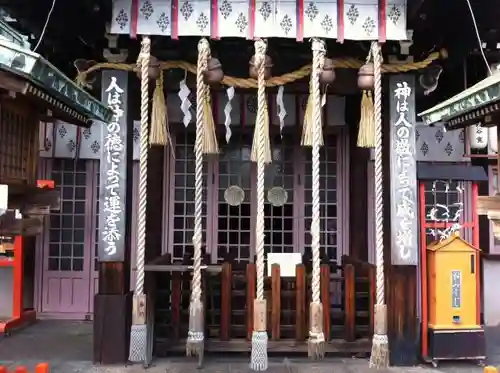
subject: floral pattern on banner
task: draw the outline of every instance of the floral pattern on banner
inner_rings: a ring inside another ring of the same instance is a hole
[[[40,124],[40,133],[39,137],[40,143],[40,157],[47,158],[65,158],[74,159],[76,155],[81,159],[91,159],[100,160],[102,149],[101,143],[102,129],[102,124],[97,122],[89,128],[80,128],[68,123],[61,121],[57,121],[54,123]],[[140,121],[134,121],[132,137],[133,141],[133,159],[138,161],[139,153],[139,138],[140,134],[139,129]],[[76,136],[79,130],[81,135]]]
[[[443,127],[433,127],[421,125],[418,125],[416,129],[416,157],[417,161],[437,162],[459,162],[468,161],[463,156],[465,152],[465,135],[464,130],[445,131]]]
[[[211,36],[211,0],[179,0],[177,9],[178,29],[178,35],[181,36]]]
[[[130,34],[131,29],[131,12],[132,0],[114,0],[112,3],[112,14],[110,32],[112,34]]]
[[[160,35],[167,36],[171,35],[172,19],[171,21],[172,7],[172,3],[168,0],[138,0],[138,15],[137,32],[138,34],[153,35]]]
[[[388,0],[387,4],[386,17],[386,36],[388,40],[407,40],[408,38],[406,30],[407,11],[407,7],[406,0]]]
[[[102,132],[101,134],[102,127],[102,123],[96,123],[89,128],[79,128],[81,134],[79,139],[80,143],[80,149],[78,155],[80,159],[100,159],[101,153],[101,142]]]
[[[304,38],[318,37],[325,38],[330,38],[334,39],[337,38],[338,28],[338,5],[336,1],[322,0],[315,1],[304,1],[304,11],[303,20],[304,24],[303,33]]]
[[[62,121],[56,121],[54,125],[55,136],[54,153],[54,158],[74,158],[77,153],[77,141],[78,143],[77,132],[78,130],[76,126],[67,123]]]
[[[177,28],[178,36],[210,36],[218,38],[229,37],[249,38],[260,37],[273,37],[296,38],[299,19],[303,21],[303,38],[317,37],[335,39],[338,33],[338,2],[326,0],[304,0],[303,14],[298,14],[296,0],[256,0],[254,16],[255,20],[254,35],[249,35],[250,27],[249,0],[179,0],[175,10],[178,21]],[[346,0],[342,10],[344,25],[343,35],[345,40],[375,40],[379,38],[379,18],[378,0]],[[172,0],[138,0],[137,34],[161,35],[166,36],[171,35],[173,25]],[[386,40],[407,40],[406,30],[407,0],[388,0],[386,13]],[[132,21],[132,0],[114,0],[112,8],[111,34],[130,34]],[[217,14],[217,24],[212,29],[212,14]]]
[[[248,1],[241,1],[223,0],[218,2],[218,37],[238,37],[247,38],[249,35],[249,6]]]
[[[278,1],[272,0],[256,0],[255,7],[255,24],[254,37],[271,37],[296,38],[297,34],[297,21],[296,0],[282,0]]]
[[[344,20],[344,38],[348,40],[374,40],[378,39],[379,22],[378,5],[378,0],[347,0],[344,4],[343,14]]]

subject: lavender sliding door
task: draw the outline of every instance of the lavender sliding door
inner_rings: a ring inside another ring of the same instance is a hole
[[[46,175],[54,181],[61,193],[61,211],[53,211],[49,217],[42,238],[41,253],[38,257],[39,272],[41,276],[39,311],[46,317],[73,319],[83,319],[88,316],[91,310],[91,297],[90,284],[93,273],[92,258],[93,244],[91,230],[94,207],[92,203],[93,193],[92,183],[93,167],[92,163],[84,160],[54,159],[47,162]]]

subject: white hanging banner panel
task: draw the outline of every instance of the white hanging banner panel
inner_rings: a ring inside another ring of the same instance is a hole
[[[41,123],[39,133],[40,153],[40,157],[49,158],[66,158],[73,159],[76,157],[79,159],[100,159],[102,148],[102,123],[96,122],[89,128],[84,128],[78,127],[57,119],[54,123]],[[138,161],[139,134],[139,121],[134,121],[133,134],[133,159]]]
[[[407,40],[406,23],[407,7],[406,0],[390,0],[382,2],[378,0],[356,0],[336,1],[320,0],[316,1],[298,0],[114,0],[112,10],[111,33],[118,34],[139,35],[143,34],[152,35],[170,36],[175,39],[181,36],[206,36],[216,39],[227,37],[237,37],[251,39],[258,37],[275,37],[296,39],[301,41],[305,38],[316,37],[344,40]],[[380,8],[380,4],[384,4],[384,9]]]
[[[465,149],[464,129],[459,130],[447,131],[442,126],[436,126],[432,127],[423,125],[418,125],[416,129],[416,157],[417,161],[438,162],[461,162],[468,161],[468,159],[464,157]]]

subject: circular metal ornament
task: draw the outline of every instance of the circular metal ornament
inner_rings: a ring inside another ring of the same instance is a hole
[[[242,188],[236,185],[232,185],[227,188],[224,193],[224,198],[227,204],[231,206],[238,206],[243,202],[245,197],[245,193]]]
[[[288,198],[288,192],[282,187],[273,187],[268,191],[267,196],[268,201],[275,207],[281,207],[287,202]]]

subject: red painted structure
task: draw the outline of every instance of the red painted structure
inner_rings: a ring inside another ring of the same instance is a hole
[[[25,277],[24,274],[24,252],[25,248],[23,236],[15,236],[14,243],[13,258],[0,259],[0,267],[13,267],[13,287],[12,291],[13,297],[13,310],[11,319],[0,322],[0,333],[7,334],[13,329],[17,328],[35,321],[36,319],[36,311],[32,309],[25,310],[23,302],[23,294]],[[50,180],[37,180],[37,187],[42,188],[49,188],[54,189],[55,183]]]
[[[428,355],[428,299],[427,276],[427,256],[428,234],[428,229],[443,229],[450,228],[456,222],[436,222],[430,221],[426,216],[426,202],[427,206],[425,183],[420,181],[419,188],[420,224],[420,242],[421,300],[422,309],[421,316],[421,356],[425,359]],[[471,233],[471,243],[474,247],[479,248],[479,221],[477,211],[478,184],[472,181],[471,186],[471,203],[470,214],[460,221],[461,230],[469,230]],[[476,294],[481,294],[480,289],[480,282],[481,271],[476,271]],[[477,324],[480,325],[481,303],[478,299],[476,303],[477,311]],[[476,268],[480,268],[480,257],[476,255]]]

